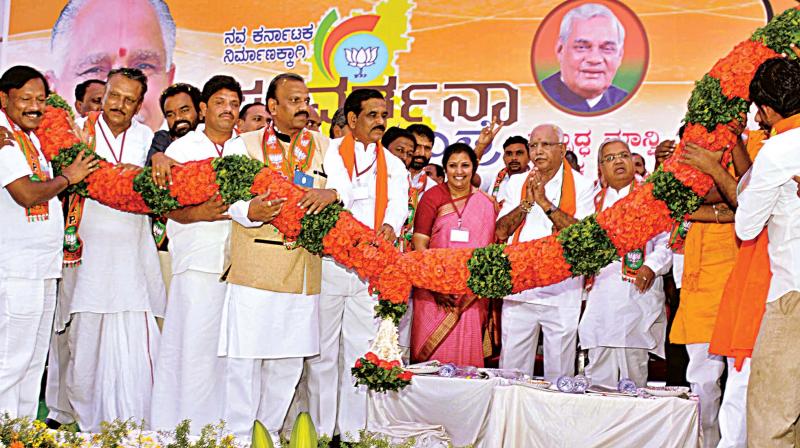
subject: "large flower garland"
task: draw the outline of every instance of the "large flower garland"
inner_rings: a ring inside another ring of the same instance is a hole
[[[794,56],[788,44],[800,42],[800,10],[789,9],[755,32],[750,39],[739,44],[696,84],[689,100],[684,137],[669,160],[646,180],[646,184],[610,208],[566,228],[557,235],[513,245],[496,244],[476,249],[438,249],[402,254],[339,206],[331,206],[318,215],[306,216],[296,204],[304,191],[278,173],[240,155],[188,163],[173,169],[173,184],[168,192],[155,188],[148,169],[122,174],[107,163],[72,190],[123,211],[138,213],[162,213],[179,207],[201,203],[219,192],[227,203],[270,191],[270,198],[288,197],[280,215],[272,222],[286,237],[314,253],[332,256],[338,262],[355,270],[378,296],[375,312],[381,318],[398,322],[406,310],[412,286],[452,294],[474,293],[482,297],[500,299],[512,293],[556,283],[572,276],[593,274],[629,251],[640,247],[657,234],[666,231],[697,209],[713,183],[709,177],[678,161],[685,142],[692,142],[713,151],[728,151],[738,138],[727,126],[740,121],[749,104],[748,86],[760,63],[782,53]],[[52,159],[56,173],[86,147],[70,133],[69,115],[56,100],[52,100],[37,134],[47,157]],[[396,389],[397,384],[385,384],[384,375],[364,374],[364,357],[353,371],[359,382],[377,390]]]

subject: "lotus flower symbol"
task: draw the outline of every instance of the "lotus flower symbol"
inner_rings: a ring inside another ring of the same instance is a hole
[[[366,47],[362,48],[345,48],[344,51],[346,60],[349,66],[354,67],[359,69],[359,72],[353,77],[358,78],[367,77],[364,73],[364,69],[375,64],[378,54],[378,47]]]

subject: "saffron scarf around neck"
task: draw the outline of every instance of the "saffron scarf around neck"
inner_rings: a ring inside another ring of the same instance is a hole
[[[29,177],[32,182],[44,182],[49,180],[49,176],[42,165],[39,158],[39,152],[27,133],[17,126],[8,115],[4,109],[3,113],[12,129],[13,136],[25,158],[28,165],[32,173]],[[34,205],[25,209],[26,217],[28,222],[45,221],[49,219],[49,201],[45,201]]]
[[[570,216],[574,217],[577,209],[576,202],[576,195],[574,175],[566,159],[562,159],[562,164],[561,168],[563,175],[560,197],[558,207],[561,211]],[[520,235],[526,221],[525,217],[514,233],[512,241],[514,243],[519,242]],[[521,201],[526,199],[527,190],[523,184],[521,195]]]
[[[384,152],[380,142],[376,142],[376,153],[377,175],[375,198],[374,230],[378,230],[382,226],[388,202],[388,177],[386,160]],[[339,154],[343,161],[345,168],[347,169],[349,178],[353,181],[354,172],[356,163],[355,146],[355,139],[351,133],[344,137],[339,148]]]
[[[79,229],[82,218],[86,198],[75,193],[71,193],[67,197],[64,203],[66,213],[64,233],[63,258],[63,265],[68,268],[80,266],[82,260],[83,242],[79,235]],[[88,136],[89,140],[88,145],[90,150],[94,152],[96,145],[96,128],[98,120],[100,116],[100,112],[90,112],[84,124],[84,133]]]

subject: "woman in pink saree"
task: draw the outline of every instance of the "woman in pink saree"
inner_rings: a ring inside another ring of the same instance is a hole
[[[442,161],[446,174],[446,182],[425,192],[418,206],[414,224],[413,244],[414,250],[424,250],[430,248],[472,248],[485,246],[493,242],[496,216],[494,201],[487,195],[470,184],[478,163],[474,152],[467,144],[457,143],[446,147]],[[488,300],[471,295],[443,295],[423,289],[415,289],[413,295],[413,316],[411,338],[412,362],[419,362],[435,359],[445,363],[450,362],[458,365],[484,367],[484,350],[483,337],[488,315]]]

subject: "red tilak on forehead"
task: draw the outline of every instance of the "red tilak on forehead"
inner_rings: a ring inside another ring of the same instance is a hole
[[[127,53],[127,49],[123,47],[120,47],[118,51],[119,57],[125,57]]]

